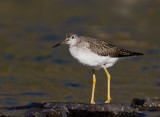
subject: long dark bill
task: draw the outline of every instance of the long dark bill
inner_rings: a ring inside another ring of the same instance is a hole
[[[52,47],[53,48],[54,48],[62,44],[62,42],[61,42],[57,44]]]

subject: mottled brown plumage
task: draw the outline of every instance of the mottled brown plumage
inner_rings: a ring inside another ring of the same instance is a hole
[[[120,48],[117,47],[111,44],[108,44],[107,42],[94,38],[86,37],[82,36],[78,37],[84,41],[82,42],[87,42],[89,45],[89,49],[95,53],[102,56],[118,57],[123,57],[132,56],[136,56],[143,55],[142,53],[132,52],[128,50]]]

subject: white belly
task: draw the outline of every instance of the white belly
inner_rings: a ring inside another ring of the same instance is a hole
[[[106,67],[107,68],[112,66],[118,59],[119,58],[113,58],[109,56],[102,56],[98,55],[86,48],[82,48],[80,49],[75,47],[71,47],[70,49],[69,47],[69,50],[72,56],[75,58],[81,63],[85,65],[87,65],[93,67],[101,68],[101,65],[105,65]]]

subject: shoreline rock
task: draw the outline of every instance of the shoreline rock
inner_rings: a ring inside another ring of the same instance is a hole
[[[11,111],[18,110],[24,110],[25,112],[24,116],[27,117],[89,117],[87,116],[96,117],[140,117],[145,115],[145,113],[144,112],[149,109],[154,109],[158,111],[160,111],[160,98],[154,97],[148,98],[150,97],[146,97],[142,99],[136,99],[136,98],[132,100],[131,106],[126,105],[118,103],[100,104],[94,104],[96,105],[84,103],[70,102],[55,102],[37,103],[31,103],[27,105],[21,106],[9,107],[3,109],[8,110],[13,110]],[[0,117],[8,117],[10,116],[0,113]]]
[[[142,99],[138,99],[136,98],[132,100],[131,107],[136,108],[137,108],[142,111],[144,110],[151,109],[157,110],[160,111],[160,98],[156,97],[146,97]]]

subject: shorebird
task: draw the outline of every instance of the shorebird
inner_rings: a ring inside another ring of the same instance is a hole
[[[104,103],[110,103],[111,99],[110,92],[110,80],[111,78],[109,73],[107,69],[108,68],[112,66],[121,58],[124,57],[135,56],[139,56],[143,55],[142,53],[134,52],[130,51],[125,49],[119,48],[102,40],[101,40],[94,38],[83,36],[79,36],[76,34],[70,33],[66,35],[66,39],[63,41],[53,46],[53,48],[54,48],[62,44],[68,44],[69,46],[69,50],[72,56],[84,65],[86,65],[92,68],[93,76],[93,82],[91,100],[91,104],[95,104],[94,97],[96,80],[95,71],[96,70],[103,68],[106,74],[108,81],[108,90],[107,101]]]

